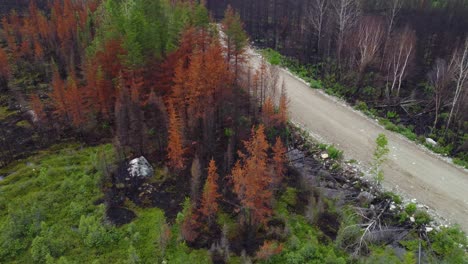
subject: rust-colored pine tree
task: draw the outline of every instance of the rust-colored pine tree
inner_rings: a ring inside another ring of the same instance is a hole
[[[46,114],[44,110],[44,105],[37,94],[33,94],[30,98],[30,104],[31,110],[33,110],[36,115],[37,119],[36,121],[40,122],[44,122],[46,118]]]
[[[286,154],[286,149],[280,137],[277,137],[276,140],[275,144],[272,148],[273,152],[272,162],[274,170],[274,172],[272,176],[272,183],[274,187],[276,187],[280,184],[284,177],[284,175],[286,171],[286,163],[287,159]]]
[[[205,53],[205,59],[203,79],[206,90],[202,92],[205,96],[205,101],[206,105],[210,105],[214,107],[218,105],[223,103],[223,93],[226,89],[222,88],[228,87],[231,80],[231,75],[229,71],[223,56],[222,52],[222,48],[218,40],[214,39],[212,44]]]
[[[221,196],[218,191],[218,185],[217,181],[219,177],[215,161],[211,158],[208,169],[208,176],[204,187],[201,204],[200,213],[211,223],[216,214],[218,210],[218,203],[217,201]]]
[[[184,155],[185,151],[183,145],[182,125],[180,119],[175,110],[172,100],[169,100],[167,105],[169,124],[167,153],[168,151],[168,163],[169,167],[177,170],[181,170],[185,167],[184,162]]]
[[[203,117],[203,110],[206,106],[203,99],[206,98],[206,95],[202,93],[205,87],[202,81],[202,75],[206,73],[203,70],[203,52],[199,51],[192,54],[191,61],[187,74],[187,81],[185,84],[186,91],[185,96],[185,103],[187,107],[187,123],[191,129],[195,126],[198,119]]]
[[[8,81],[10,77],[11,71],[8,60],[8,56],[4,49],[0,47],[0,91],[5,90],[6,90],[8,83]]]
[[[276,121],[277,117],[276,116],[274,103],[270,97],[267,97],[262,107],[262,113],[261,118],[262,116],[262,121],[265,125],[268,129],[269,128],[276,125]]]
[[[72,120],[72,125],[77,128],[81,127],[82,125],[86,123],[85,107],[84,99],[77,84],[76,78],[72,74],[68,81],[67,88],[65,91],[65,102],[68,107],[70,116]]]
[[[52,89],[53,89],[51,94],[50,95],[55,110],[54,112],[61,118],[63,118],[68,119],[69,109],[66,98],[65,83],[60,76],[59,72],[58,71],[56,67],[53,72],[52,83],[51,82]]]
[[[264,131],[264,126],[260,125],[256,130],[252,128],[252,135],[249,141],[244,142],[247,154],[239,152],[240,160],[238,160],[232,171],[232,178],[234,185],[234,191],[237,195],[241,204],[242,213],[244,217],[244,222],[251,226],[259,224],[265,224],[272,212],[271,205],[272,194],[270,187],[272,180],[267,167],[268,157],[267,152],[269,145],[266,139]]]

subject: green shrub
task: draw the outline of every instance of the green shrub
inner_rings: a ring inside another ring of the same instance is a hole
[[[319,149],[323,151],[327,149],[328,145],[323,143],[321,143],[318,145]]]
[[[319,80],[314,79],[310,79],[309,81],[310,85],[311,88],[318,89],[322,89],[323,87],[323,85],[321,81]]]
[[[425,211],[419,210],[415,213],[414,217],[415,219],[415,223],[419,226],[427,224],[429,224],[432,219],[431,220],[431,216]]]
[[[386,248],[380,247],[374,247],[372,248],[371,249],[371,253],[369,257],[365,259],[366,260],[362,263],[369,264],[374,264],[378,263],[387,264],[400,264],[401,260],[396,256],[395,252],[391,248],[385,247]]]
[[[468,257],[465,252],[467,245],[467,238],[465,234],[457,227],[450,227],[448,228],[441,228],[441,230],[437,232],[433,232],[429,233],[429,237],[431,241],[432,248],[437,255],[442,259],[444,263],[468,263]]]
[[[389,119],[397,119],[399,116],[396,112],[390,111],[389,110],[386,114],[386,117]]]
[[[281,64],[283,59],[282,55],[278,52],[270,48],[267,48],[262,51],[263,56],[265,57],[270,64],[275,65],[279,65]]]
[[[343,151],[342,151],[338,149],[333,145],[329,145],[331,146],[328,146],[327,151],[328,153],[330,158],[333,159],[337,160],[342,158],[343,156]]]
[[[405,207],[405,211],[408,215],[412,215],[416,212],[417,208],[416,204],[415,203],[411,203],[409,204]]]
[[[459,158],[454,158],[453,160],[454,164],[461,166],[467,169],[468,169],[468,160]]]
[[[359,111],[361,111],[365,113],[367,113],[368,109],[368,107],[366,103],[361,101],[359,101],[355,106],[354,108]]]
[[[48,245],[48,241],[44,237],[38,236],[32,241],[32,242],[30,250],[33,262],[38,263],[44,263],[46,259],[46,256],[50,254],[50,251]]]
[[[407,128],[402,131],[400,131],[401,134],[407,138],[412,141],[415,141],[419,138],[418,137],[415,133],[410,130],[410,129]]]
[[[89,248],[102,246],[112,242],[113,238],[112,235],[111,230],[107,230],[107,228],[101,224],[101,220],[95,215],[91,216],[86,216],[82,215],[80,220],[78,230],[85,246],[89,247]]]
[[[388,144],[388,140],[385,134],[379,134],[377,138],[376,139],[376,147],[373,155],[373,159],[370,172],[376,182],[379,184],[384,180],[384,173],[381,167],[383,163],[387,160],[387,156],[390,150],[389,151]]]
[[[281,197],[281,201],[284,201],[288,206],[293,207],[297,204],[297,189],[291,187],[287,187],[285,192],[284,193]]]
[[[398,195],[392,192],[387,191],[382,194],[382,198],[384,199],[388,199],[393,201],[396,204],[402,204],[402,200],[401,196]]]

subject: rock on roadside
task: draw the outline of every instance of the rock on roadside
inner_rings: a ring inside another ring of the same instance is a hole
[[[154,170],[152,166],[150,164],[145,157],[141,156],[142,157],[136,158],[134,159],[129,162],[128,167],[129,176],[133,178],[148,178],[153,176],[154,174]]]

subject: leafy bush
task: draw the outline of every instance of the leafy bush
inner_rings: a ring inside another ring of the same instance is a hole
[[[51,254],[50,253],[49,247],[48,245],[49,241],[45,238],[41,236],[37,236],[32,242],[31,248],[30,250],[33,262],[36,263],[43,263],[46,261],[46,257]]]
[[[82,215],[80,220],[78,230],[80,234],[84,244],[88,247],[97,247],[105,245],[108,243],[112,242],[113,238],[111,231],[106,229],[106,227],[101,224],[101,220],[95,216],[86,216]]]
[[[429,237],[432,242],[432,248],[437,255],[442,259],[444,263],[468,263],[468,257],[465,251],[467,247],[468,243],[466,235],[457,227],[451,227],[447,228],[443,228],[438,232],[433,232],[429,233]]]
[[[429,224],[432,219],[431,217],[426,211],[418,210],[416,212],[414,216],[415,220],[415,223],[419,226],[426,225],[424,224]]]
[[[390,248],[386,247],[386,248],[377,247],[373,247],[371,251],[371,253],[369,257],[365,259],[364,263],[367,264],[383,263],[388,264],[399,264],[401,263],[400,259],[396,256],[395,252]]]
[[[412,141],[416,141],[418,138],[418,136],[413,132],[409,129],[405,129],[402,131],[400,131],[401,134],[407,138]]]
[[[386,114],[386,117],[389,119],[397,119],[399,116],[396,112],[390,111],[389,110]]]
[[[359,111],[361,111],[365,113],[367,113],[368,109],[368,107],[366,103],[362,101],[359,101],[355,106],[354,108]]]
[[[380,184],[383,181],[384,177],[384,173],[381,167],[384,162],[386,161],[388,153],[390,151],[388,147],[388,141],[387,137],[383,134],[379,134],[377,138],[376,139],[376,145],[377,145],[373,155],[373,161],[371,165],[371,169],[370,172],[373,176],[376,182]]]
[[[417,208],[416,204],[412,203],[408,204],[405,208],[405,212],[409,215],[413,215],[416,212]]]
[[[284,193],[281,197],[281,200],[285,202],[288,206],[294,207],[296,205],[297,201],[297,189],[291,187],[287,187],[285,192]]]
[[[384,199],[388,199],[393,201],[396,204],[402,204],[402,200],[401,196],[398,195],[392,192],[387,191],[382,194],[382,198]]]
[[[468,160],[456,157],[456,158],[453,159],[454,164],[464,167],[467,169],[468,169]]]
[[[338,149],[333,145],[329,145],[331,146],[328,146],[327,151],[328,153],[330,158],[333,159],[337,160],[342,158],[343,156],[343,151],[342,151]]]
[[[318,145],[319,149],[323,151],[327,149],[328,145],[323,143],[321,143]]]
[[[267,60],[270,64],[275,65],[279,65],[281,64],[283,59],[282,55],[278,52],[270,48],[269,48],[262,50],[262,54]]]
[[[308,82],[310,83],[310,87],[316,89],[322,89],[323,87],[323,85],[321,81],[320,80],[312,79]]]

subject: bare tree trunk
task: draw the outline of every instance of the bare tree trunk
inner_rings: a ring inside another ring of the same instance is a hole
[[[308,19],[309,23],[313,28],[315,30],[315,34],[317,38],[316,49],[317,47],[317,53],[320,54],[321,50],[321,45],[324,25],[328,8],[329,1],[327,0],[313,0],[312,2],[311,0],[311,5],[309,8],[308,15]]]
[[[402,0],[392,0],[387,2],[390,4],[390,8],[387,16],[388,20],[388,24],[386,38],[385,38],[382,56],[384,59],[387,55],[388,43],[390,40],[394,25],[395,25],[396,18],[402,7]],[[384,60],[382,60],[381,67],[381,71],[382,69],[384,64]]]
[[[440,110],[442,106],[444,100],[447,96],[447,89],[450,83],[453,78],[453,65],[451,62],[448,66],[445,61],[441,59],[437,59],[435,63],[434,68],[428,74],[428,79],[429,83],[433,88],[435,108],[435,117],[432,130],[436,129],[439,120]]]
[[[461,52],[455,51],[453,58],[455,65],[455,73],[454,75],[456,83],[456,87],[454,96],[452,102],[451,110],[449,116],[446,126],[445,134],[446,134],[450,126],[456,107],[459,102],[460,95],[463,94],[464,89],[466,89],[466,82],[468,78],[468,37],[465,41],[463,49]]]
[[[333,9],[335,13],[336,19],[336,24],[338,32],[337,39],[337,58],[338,66],[341,70],[341,59],[343,47],[344,43],[343,43],[345,35],[349,29],[351,29],[355,24],[360,13],[358,6],[357,0],[334,0],[332,3]]]
[[[414,55],[414,50],[416,42],[416,36],[414,32],[407,27],[400,33],[395,36],[391,44],[391,48],[388,53],[386,60],[389,65],[387,77],[391,76],[392,84],[388,92],[389,96],[392,95],[398,98],[400,96],[400,92],[403,80],[406,77],[409,65],[411,62]]]
[[[357,31],[354,35],[358,40],[354,42],[357,44],[356,50],[358,51],[357,65],[358,63],[358,77],[356,83],[357,88],[354,94],[358,94],[361,88],[361,84],[366,70],[369,64],[373,62],[380,48],[384,34],[385,28],[384,30],[383,22],[376,17],[364,17],[360,20]]]

